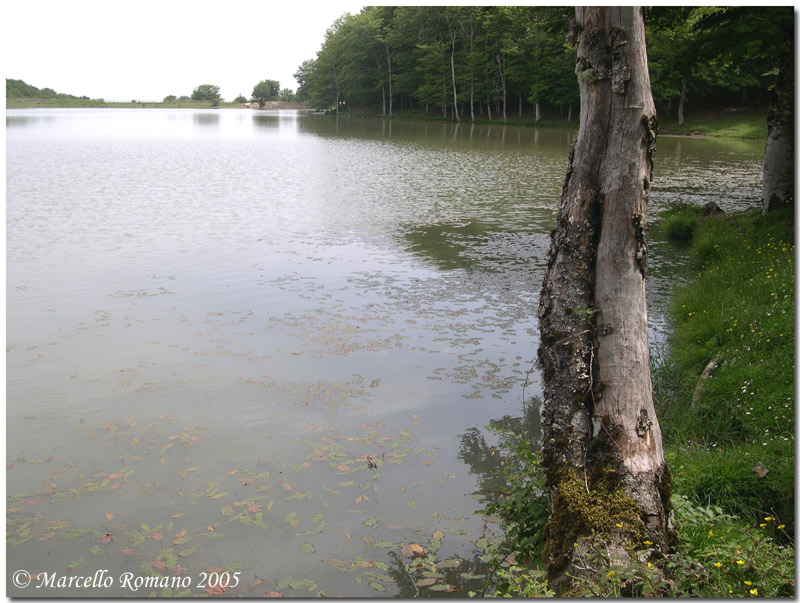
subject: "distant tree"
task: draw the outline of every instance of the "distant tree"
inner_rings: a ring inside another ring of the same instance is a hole
[[[176,102],[177,101],[177,97],[174,95],[169,95],[165,97],[164,96],[163,102],[166,103]]]
[[[294,91],[288,88],[285,88],[280,91],[279,97],[281,101],[287,102],[291,102],[295,100],[295,95]]]
[[[218,103],[221,101],[220,90],[219,86],[204,84],[195,88],[191,96],[191,100],[196,101],[210,101],[213,103]]]
[[[233,102],[243,104],[248,102],[247,98],[240,94],[240,95],[235,98]]]
[[[266,101],[276,99],[280,93],[280,83],[275,80],[263,80],[254,87],[251,98],[259,103],[259,107],[263,107]]]

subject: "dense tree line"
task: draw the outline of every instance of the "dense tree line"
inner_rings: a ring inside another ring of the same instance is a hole
[[[6,79],[6,98],[25,98],[48,99],[89,99],[85,96],[81,97],[74,96],[69,94],[59,93],[50,88],[46,88],[40,89],[34,86],[28,84],[21,80],[10,79]]]
[[[315,58],[302,62],[295,76],[299,84],[297,97],[323,110],[378,106],[382,115],[392,116],[396,110],[417,110],[458,120],[480,116],[507,121],[510,115],[532,111],[538,120],[545,109],[570,119],[580,100],[575,71],[575,51],[570,39],[575,9],[537,6],[382,6],[363,8],[357,15],[345,14],[331,25]],[[766,100],[766,92],[775,80],[782,41],[779,31],[794,20],[792,7],[654,7],[647,10],[647,44],[654,98],[663,112],[682,115],[687,101],[696,106],[710,99],[751,105]]]

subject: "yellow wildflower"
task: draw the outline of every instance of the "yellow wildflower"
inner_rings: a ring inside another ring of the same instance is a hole
[[[717,563],[714,563],[714,566],[718,568],[719,568],[723,565],[719,562],[715,562]]]
[[[736,560],[736,564],[741,565],[739,566],[744,565],[745,562],[742,560]]]
[[[712,537],[713,535],[713,530],[709,530],[708,535],[708,537]]]
[[[610,578],[614,576],[616,571],[612,570],[607,573],[607,577]]]
[[[758,592],[757,588],[754,588],[749,591],[751,595],[756,596],[758,596]]]
[[[785,524],[780,524],[779,526],[778,524],[778,529],[784,530],[783,529],[785,528]]]
[[[772,521],[774,518],[770,516],[768,516],[763,519],[767,522]]]
[[[745,585],[750,586],[752,585],[752,582],[748,580],[745,580],[744,583]]]

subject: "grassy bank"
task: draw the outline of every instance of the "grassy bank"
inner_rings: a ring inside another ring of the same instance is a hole
[[[749,521],[758,522],[761,516],[773,516],[792,529],[794,525],[794,244],[793,214],[789,209],[764,216],[757,212],[734,216],[700,218],[690,209],[685,209],[664,220],[664,227],[679,224],[672,234],[691,237],[690,257],[695,269],[690,282],[674,294],[671,310],[673,329],[668,356],[656,359],[655,378],[660,415],[677,491],[698,502],[708,501]]]
[[[767,108],[736,107],[697,111],[687,110],[684,125],[678,125],[677,115],[661,113],[659,117],[660,121],[659,128],[660,135],[695,135],[725,138],[758,139],[767,139]]]

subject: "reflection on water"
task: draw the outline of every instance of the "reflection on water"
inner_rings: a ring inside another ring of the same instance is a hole
[[[347,119],[273,111],[155,110],[23,110],[7,114],[7,544],[9,581],[16,569],[87,574],[103,567],[116,576],[127,569],[146,575],[191,574],[193,587],[166,594],[215,594],[196,585],[204,566],[240,571],[247,580],[225,595],[436,595],[475,584],[477,538],[497,529],[474,514],[493,459],[485,455],[485,424],[522,413],[524,402],[541,394],[533,361],[538,343],[537,300],[572,132],[446,123]],[[659,141],[652,209],[671,199],[695,200],[715,189],[731,194],[717,203],[729,211],[756,198],[762,145],[708,145]],[[664,329],[663,306],[680,263],[668,244],[654,239],[651,246],[650,317],[655,338]],[[438,562],[441,576],[409,575],[409,563]],[[131,595],[119,588],[87,596]],[[30,594],[8,583],[13,597]]]

